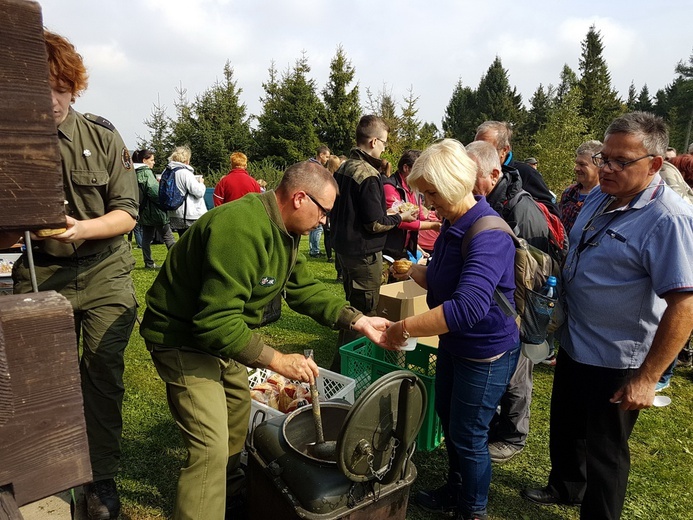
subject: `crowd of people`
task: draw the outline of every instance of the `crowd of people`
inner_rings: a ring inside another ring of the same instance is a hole
[[[439,336],[435,384],[435,407],[443,428],[448,467],[444,486],[420,491],[412,498],[421,508],[465,520],[486,520],[493,463],[504,463],[523,451],[529,432],[533,362],[521,354],[518,326],[496,301],[497,291],[513,304],[515,287],[513,239],[502,229],[487,229],[464,243],[465,234],[481,217],[499,215],[516,235],[546,253],[551,253],[551,213],[569,235],[560,284],[569,313],[557,336],[559,345],[551,401],[549,450],[552,464],[547,486],[522,489],[522,496],[536,504],[579,504],[581,520],[620,519],[630,467],[628,440],[641,410],[652,406],[656,391],[664,389],[678,358],[684,361],[693,323],[693,155],[672,153],[662,119],[639,111],[617,117],[606,130],[603,141],[589,140],[575,150],[575,182],[556,198],[543,180],[535,157],[519,162],[513,157],[510,124],[486,120],[468,145],[445,138],[422,150],[406,150],[393,173],[383,157],[391,130],[380,116],[363,115],[355,130],[355,147],[342,159],[320,145],[314,157],[288,167],[276,189],[266,191],[248,171],[248,158],[240,151],[230,155],[230,171],[214,188],[214,210],[206,210],[204,181],[194,171],[188,146],[177,146],[167,161],[184,202],[174,211],[161,209],[154,150],[138,150],[131,156],[115,128],[102,117],[79,113],[70,106],[88,85],[83,59],[67,39],[45,30],[51,92],[65,181],[66,229],[43,240],[34,235],[32,268],[25,253],[13,270],[14,293],[32,292],[32,272],[40,290],[57,290],[71,301],[81,348],[80,370],[93,482],[84,487],[90,519],[118,518],[121,503],[115,481],[121,454],[124,353],[138,314],[131,274],[135,262],[124,236],[139,223],[144,267],[157,270],[139,329],[165,387],[169,410],[180,431],[187,454],[178,479],[174,519],[242,518],[245,477],[240,461],[250,410],[247,367],[267,368],[292,379],[311,383],[320,372],[313,360],[298,354],[283,354],[266,344],[260,326],[277,319],[278,299],[325,326],[339,329],[338,347],[363,335],[384,349],[399,350],[410,337]],[[426,289],[429,311],[393,323],[376,315],[385,258],[412,260],[408,273],[392,273],[393,280],[410,279]],[[345,297],[337,297],[311,275],[311,261],[298,251],[301,236],[309,237],[309,257],[320,258],[322,237],[328,262],[333,260]],[[158,235],[169,251],[161,267],[153,261],[150,245]],[[339,348],[330,369],[340,370]],[[2,245],[14,243],[18,237],[1,236]]]

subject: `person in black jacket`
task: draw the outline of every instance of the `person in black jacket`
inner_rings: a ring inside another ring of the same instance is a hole
[[[382,271],[382,253],[388,233],[403,221],[410,222],[417,219],[419,210],[391,215],[387,212],[382,178],[380,172],[384,162],[380,158],[386,146],[390,128],[382,118],[372,115],[361,117],[356,129],[356,148],[351,150],[348,160],[341,165],[334,175],[339,187],[339,193],[331,213],[331,232],[337,260],[342,268],[343,282],[346,298],[354,307],[368,316],[374,316],[377,308]],[[341,331],[339,339],[340,346],[359,337],[348,331]],[[338,350],[330,370],[339,370]]]
[[[523,162],[514,160],[511,148],[512,129],[507,122],[487,121],[478,126],[475,141],[485,141],[494,146],[499,156],[503,172],[514,169],[518,171],[522,180],[522,186],[534,199],[545,204],[550,212],[560,217],[560,211],[556,202],[556,197],[549,189],[540,173],[529,165]]]
[[[495,149],[489,142],[476,141],[467,145],[466,150],[470,157],[476,162],[478,167],[474,193],[485,196],[489,204],[508,224],[518,237],[525,239],[529,244],[545,252],[549,253],[549,228],[545,217],[529,193],[524,190],[519,172],[514,169],[502,169]],[[489,432],[489,452],[492,461],[498,463],[506,462],[521,452],[524,448],[529,430],[530,408],[533,384],[533,362],[522,354],[500,403],[500,410],[496,413]]]

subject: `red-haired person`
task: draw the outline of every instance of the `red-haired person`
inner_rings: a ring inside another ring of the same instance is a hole
[[[135,261],[124,235],[134,228],[138,212],[138,188],[129,153],[120,136],[111,123],[99,116],[78,113],[71,106],[87,86],[87,73],[81,57],[68,40],[49,31],[44,32],[50,72],[49,81],[62,164],[66,204],[66,230],[43,240],[34,237],[33,250],[36,279],[40,291],[56,290],[72,303],[77,338],[82,344],[80,372],[89,449],[94,483],[84,486],[89,519],[116,519],[119,513],[120,503],[114,479],[120,462],[121,449],[124,354],[136,317],[136,300],[131,274]],[[23,254],[14,270],[14,293],[33,292],[27,256]]]
[[[231,169],[228,174],[221,178],[215,187],[213,197],[214,207],[220,206],[220,205],[240,198],[248,193],[261,193],[262,189],[258,182],[247,172],[247,156],[241,152],[233,152],[230,156],[230,161]]]

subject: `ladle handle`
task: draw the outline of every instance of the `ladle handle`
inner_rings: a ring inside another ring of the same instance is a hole
[[[312,383],[310,387],[313,414],[316,433],[316,443],[321,444],[325,442],[319,402],[319,396],[316,384]],[[305,349],[304,352],[306,359],[313,358],[313,349]]]
[[[319,402],[319,396],[316,385],[312,384],[310,387],[312,404],[312,408],[315,424],[317,443],[321,444],[325,442]]]

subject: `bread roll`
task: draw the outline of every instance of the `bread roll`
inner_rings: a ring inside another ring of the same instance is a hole
[[[405,259],[401,259],[395,261],[393,265],[394,271],[398,274],[405,274],[411,269],[412,263],[411,261]]]
[[[46,229],[41,229],[36,231],[35,234],[40,237],[49,237],[55,235],[64,233],[67,229],[65,228],[58,228],[54,229],[48,228],[44,228]]]

